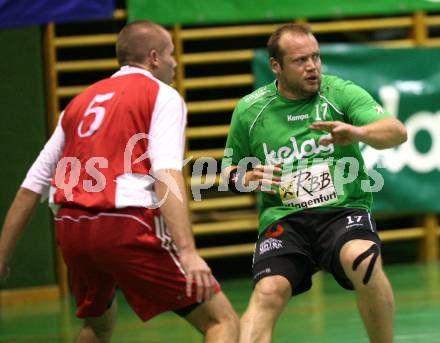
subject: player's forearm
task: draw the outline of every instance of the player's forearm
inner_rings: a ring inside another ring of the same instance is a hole
[[[163,169],[154,175],[159,177],[161,181],[156,181],[155,186],[155,191],[159,201],[163,202],[160,207],[161,214],[165,221],[166,225],[172,236],[174,242],[180,252],[185,251],[195,251],[195,244],[193,235],[191,229],[191,224],[189,216],[188,205],[187,199],[184,186],[184,178],[181,171],[173,170],[170,169],[165,171]]]
[[[40,199],[40,194],[34,192],[24,188],[20,188],[17,193],[14,200],[9,209],[4,222],[0,238],[0,261],[7,263],[12,254],[12,253],[28,222],[32,214]]]
[[[384,149],[393,147],[401,144],[407,140],[407,134],[406,129],[402,123],[398,120],[389,116],[388,118],[384,118],[370,124],[360,127],[360,135],[359,140],[377,149]]]

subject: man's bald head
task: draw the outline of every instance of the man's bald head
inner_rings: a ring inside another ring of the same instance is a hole
[[[131,64],[143,64],[150,53],[153,49],[160,53],[165,48],[169,39],[169,34],[164,28],[154,23],[147,21],[134,21],[123,28],[119,33],[116,45],[116,55],[120,66]]]

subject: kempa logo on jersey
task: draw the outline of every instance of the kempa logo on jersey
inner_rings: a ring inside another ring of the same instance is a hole
[[[305,114],[295,115],[289,114],[288,116],[287,114],[287,119],[289,122],[300,121],[306,120],[309,119],[309,114]]]
[[[269,238],[260,243],[259,250],[260,255],[270,251],[282,249],[283,248],[282,241],[278,239],[273,238]]]
[[[303,141],[299,148],[297,141],[295,137],[290,137],[291,146],[284,146],[280,147],[277,151],[273,150],[269,150],[267,144],[263,142],[263,149],[267,165],[275,165],[283,163],[291,163],[295,161],[295,160],[299,161],[306,157],[307,157],[321,153],[325,155],[331,155],[334,151],[334,145],[332,144],[325,146],[318,144],[319,138],[318,140],[310,139]],[[327,134],[322,136],[328,136]]]

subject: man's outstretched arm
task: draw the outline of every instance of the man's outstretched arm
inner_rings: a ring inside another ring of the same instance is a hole
[[[25,188],[20,187],[7,213],[3,226],[0,238],[0,281],[6,278],[9,270],[8,265],[9,260],[15,248],[17,243],[23,232],[32,214],[40,199],[41,195]]]
[[[8,262],[13,252],[17,242],[22,234],[31,216],[41,197],[45,195],[50,185],[50,182],[55,172],[56,166],[64,146],[65,138],[61,123],[62,114],[61,113],[57,126],[52,135],[29,170],[10,207],[6,216],[0,238],[0,280],[6,278],[8,271]]]
[[[407,134],[406,129],[402,123],[397,119],[392,117],[386,117],[369,124],[361,126],[354,126],[344,122],[336,121],[321,121],[315,122],[309,127],[314,130],[323,130],[331,133],[331,136],[321,137],[319,144],[328,145],[334,143],[334,144],[347,145],[360,142],[367,144],[377,149],[387,149],[404,143],[407,139]]]

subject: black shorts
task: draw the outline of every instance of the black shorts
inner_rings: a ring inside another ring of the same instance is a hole
[[[331,273],[339,284],[346,289],[353,290],[353,286],[343,270],[339,257],[339,253],[343,245],[348,241],[355,239],[360,239],[374,241],[380,250],[380,240],[377,233],[375,222],[368,211],[362,209],[342,208],[334,209],[310,209],[287,216],[269,226],[259,237],[255,248],[253,265],[254,285],[264,277],[272,275],[283,275],[291,282],[293,295],[307,291],[311,286],[311,276],[317,271],[322,269]]]

